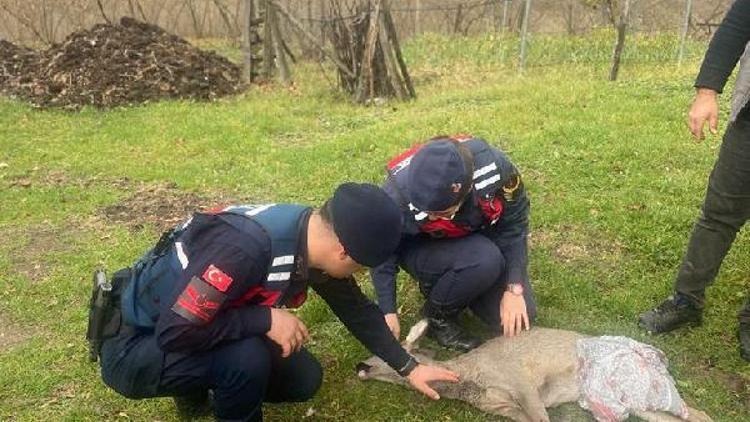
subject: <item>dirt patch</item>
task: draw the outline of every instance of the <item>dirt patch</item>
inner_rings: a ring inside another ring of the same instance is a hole
[[[213,207],[227,202],[218,198],[209,198],[177,189],[176,185],[171,183],[161,183],[157,184],[142,184],[134,187],[130,195],[118,203],[104,208],[101,213],[107,221],[125,225],[132,230],[141,230],[147,225],[156,227],[159,231],[163,231],[187,219],[194,211]]]
[[[156,26],[125,17],[117,24],[99,24],[89,29],[71,34],[62,43],[54,45],[45,51],[37,52],[5,42],[0,45],[0,92],[24,99],[39,107],[59,107],[74,110],[86,105],[104,108],[135,104],[169,98],[185,98],[209,100],[238,92],[242,87],[239,68],[227,59],[215,53],[197,49],[183,39]]]
[[[66,240],[72,229],[63,229],[55,227],[50,224],[42,224],[30,227],[26,227],[22,230],[14,228],[8,228],[0,230],[0,238],[11,239],[16,239],[12,249],[4,251],[9,258],[11,269],[9,275],[12,278],[20,275],[34,282],[44,279],[49,273],[50,268],[44,265],[44,257],[48,254],[67,250],[72,247]]]
[[[25,330],[13,323],[6,318],[0,312],[0,353],[9,348],[26,340],[31,337],[31,333],[27,330]]]
[[[550,250],[557,261],[567,263],[595,260],[601,263],[619,261],[623,252],[623,248],[621,244],[607,235],[578,226],[570,225],[562,225],[551,228],[533,230],[529,237],[530,247],[540,247]]]
[[[698,373],[713,382],[719,384],[727,391],[737,398],[739,402],[743,403],[746,408],[750,409],[750,378],[734,372],[723,370],[717,367],[710,358],[703,358],[694,368]]]

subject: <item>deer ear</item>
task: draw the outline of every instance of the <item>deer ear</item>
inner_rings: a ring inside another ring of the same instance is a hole
[[[415,324],[410,330],[402,346],[408,351],[410,351],[416,347],[419,340],[425,333],[428,327],[428,323],[427,319],[422,319]]]
[[[364,380],[369,378],[369,371],[373,368],[369,365],[363,362],[359,362],[356,366],[355,368],[358,378]]]

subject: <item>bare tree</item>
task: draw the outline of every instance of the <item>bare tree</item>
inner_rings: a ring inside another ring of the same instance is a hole
[[[621,61],[622,54],[625,44],[625,39],[629,22],[630,12],[631,0],[623,0],[619,1],[613,0],[609,0],[610,16],[612,16],[612,23],[615,25],[617,33],[617,38],[614,49],[611,68],[609,78],[610,81],[615,81],[617,78]],[[619,13],[614,10],[619,10]],[[621,2],[623,4],[617,4]]]

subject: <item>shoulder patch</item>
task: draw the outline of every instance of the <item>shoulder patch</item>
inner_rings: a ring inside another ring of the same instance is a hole
[[[231,285],[233,281],[232,277],[231,277],[215,266],[216,265],[211,264],[205,271],[202,276],[203,280],[215,287],[218,290],[222,292],[226,292]]]
[[[176,313],[194,324],[204,324],[210,322],[214,317],[226,299],[226,295],[216,290],[204,281],[194,275],[171,309]]]
[[[505,200],[510,202],[515,201],[517,192],[522,185],[521,175],[517,174],[512,174],[506,182],[502,187],[503,195]]]

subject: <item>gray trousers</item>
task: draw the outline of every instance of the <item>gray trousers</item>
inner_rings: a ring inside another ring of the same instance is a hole
[[[750,217],[750,108],[745,107],[736,120],[730,124],[724,136],[719,155],[709,179],[706,195],[703,203],[701,215],[696,222],[684,257],[675,282],[675,290],[695,303],[698,307],[702,307],[704,303],[705,290],[713,281],[739,230]],[[750,299],[739,313],[740,322],[750,323]]]

